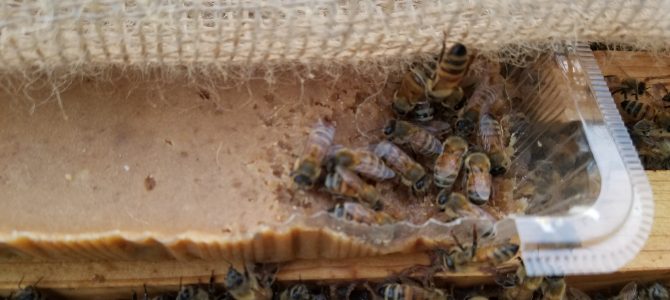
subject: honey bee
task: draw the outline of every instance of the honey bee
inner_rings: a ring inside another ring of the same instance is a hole
[[[519,193],[527,193],[524,196],[528,197],[530,205],[526,211],[528,212],[543,208],[545,204],[549,202],[554,197],[552,188],[556,182],[560,182],[561,176],[556,167],[552,162],[545,160],[541,160],[536,162],[534,169],[519,183],[519,187],[514,191],[515,197]]]
[[[468,137],[475,131],[477,123],[479,119],[480,112],[478,107],[470,107],[464,111],[460,117],[456,121],[454,130],[455,134],[464,138]]]
[[[488,202],[491,194],[492,180],[490,172],[491,164],[489,158],[483,153],[478,152],[469,154],[466,158],[464,162],[466,173],[466,188],[468,196],[471,202],[477,205],[482,205]]]
[[[392,108],[395,113],[400,116],[408,115],[413,110],[414,110],[418,103],[425,102],[426,100],[427,90],[430,79],[428,78],[424,67],[415,64],[410,67],[409,72],[405,74],[400,84],[400,86],[395,92],[393,96]]]
[[[543,281],[543,277],[528,277],[522,261],[521,262],[510,282],[506,282],[502,284],[504,289],[501,298],[505,300],[528,300],[533,299],[533,294],[540,288]]]
[[[422,194],[426,192],[429,186],[428,176],[424,168],[395,145],[387,141],[383,141],[375,146],[374,153],[380,157],[392,168],[393,168],[400,177],[402,183],[407,186],[411,187],[412,191],[417,194]]]
[[[314,298],[308,289],[306,285],[302,284],[298,284],[290,287],[282,292],[279,299],[282,300],[313,300]]]
[[[629,118],[636,122],[644,119],[655,122],[657,126],[669,131],[670,131],[670,113],[664,111],[658,110],[650,105],[641,101],[623,100],[620,105],[622,110],[625,114]]]
[[[290,175],[294,183],[300,188],[305,189],[313,187],[316,182],[319,178],[321,174],[321,166],[331,144],[332,144],[335,132],[335,128],[333,124],[327,123],[321,120],[319,120],[310,133],[305,148],[301,157],[296,162],[293,170]]]
[[[644,289],[639,293],[638,298],[642,300],[670,299],[670,294],[665,286],[657,282]]]
[[[460,171],[465,156],[468,150],[468,142],[457,136],[451,136],[445,140],[442,146],[443,152],[438,157],[435,162],[434,173],[434,181],[436,186],[443,189],[451,190],[452,187]]]
[[[429,157],[433,157],[439,155],[442,151],[442,145],[439,140],[429,133],[429,132],[422,128],[405,121],[397,120],[390,120],[384,128],[384,135],[391,139],[394,142],[401,145],[407,144],[414,152]]]
[[[188,285],[181,288],[177,295],[176,300],[207,300],[214,299],[213,295],[212,295],[207,291],[197,286],[192,285]]]
[[[395,172],[387,166],[384,163],[379,157],[370,151],[359,149],[355,150],[343,147],[335,151],[328,163],[330,165],[334,165],[341,166],[358,173],[365,177],[378,181],[394,178],[395,176]],[[334,166],[329,166],[330,170]]]
[[[431,121],[417,125],[419,126],[427,131],[432,135],[436,137],[437,139],[442,140],[444,139],[452,133],[452,129],[449,122],[438,120],[431,120]]]
[[[489,154],[491,165],[491,174],[495,176],[504,174],[511,164],[511,160],[506,153],[506,149],[503,140],[503,130],[499,122],[490,115],[485,113],[480,119],[479,128],[479,135],[481,142],[481,144],[485,152]]]
[[[640,81],[634,78],[627,78],[620,80],[620,84],[612,88],[612,94],[616,94],[618,93],[623,94],[624,98],[628,98],[628,94],[630,93],[634,95],[636,100],[639,100],[639,96],[644,94],[647,89],[645,81]]]
[[[467,49],[463,44],[456,43],[446,51],[446,45],[443,45],[434,79],[432,80],[429,93],[431,97],[437,99],[445,107],[455,109],[459,106],[464,95],[463,89],[459,86],[468,70],[470,59]]]
[[[389,283],[381,285],[378,289],[378,293],[382,298],[384,300],[438,300],[447,299],[446,293],[440,289],[434,288],[429,289],[421,287],[417,285],[410,284]]]
[[[423,101],[416,104],[414,109],[407,115],[407,118],[415,122],[423,123],[431,121],[434,117],[435,109],[432,107],[430,102],[426,101]]]
[[[580,290],[570,287],[568,287],[567,292],[568,295],[570,295],[566,298],[573,300],[591,300],[591,297],[589,296],[585,293]]]
[[[449,193],[445,188],[438,193],[436,201],[440,211],[444,212],[447,222],[463,217],[488,218],[493,218],[484,212],[478,207],[472,204],[463,194],[455,192]]]
[[[373,211],[357,203],[349,202],[339,203],[329,210],[328,211],[334,218],[350,221],[371,225],[374,224],[381,225],[394,223],[395,219],[386,213]]]
[[[228,292],[237,300],[271,300],[273,294],[269,284],[264,284],[257,275],[251,273],[246,266],[243,273],[239,272],[231,265],[228,271],[225,282],[225,286]]]
[[[468,264],[487,265],[493,266],[501,264],[513,258],[517,253],[519,249],[519,245],[512,243],[505,243],[478,248],[477,237],[477,232],[475,227],[473,227],[473,241],[471,245],[467,246],[462,245],[457,237],[452,233],[453,238],[455,242],[455,246],[448,250],[439,248],[435,250],[434,256],[438,264],[443,271],[459,271]]]
[[[640,292],[639,294],[638,292],[638,288],[636,283],[634,282],[630,282],[624,286],[619,292],[616,296],[611,297],[610,299],[615,300],[632,300],[643,299]]]
[[[381,196],[374,186],[368,184],[352,171],[340,166],[336,166],[334,171],[327,174],[325,181],[325,186],[326,190],[333,194],[365,202],[375,209],[380,210],[383,206],[381,200]]]
[[[48,298],[41,291],[37,289],[37,286],[42,279],[42,278],[38,279],[34,284],[21,288],[21,283],[22,285],[23,277],[18,284],[18,291],[16,295],[11,292],[7,299],[18,300],[45,300]]]
[[[170,295],[164,294],[153,297],[149,297],[149,294],[147,290],[146,285],[144,285],[143,288],[144,289],[143,300],[163,300],[176,299]],[[135,300],[137,299],[135,292],[133,292],[132,299]],[[225,297],[224,297],[220,297],[215,300],[226,299]]]
[[[45,300],[48,298],[43,294],[34,286],[30,285],[31,286],[26,286],[25,288],[19,289],[19,290],[16,295],[10,295],[8,299],[17,300]]]
[[[563,276],[553,276],[551,277],[545,277],[544,281],[541,288],[542,292],[542,300],[561,300],[565,298],[566,290],[566,284],[565,280]]]

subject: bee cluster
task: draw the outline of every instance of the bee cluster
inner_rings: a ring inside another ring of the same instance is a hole
[[[394,275],[381,281],[374,282],[336,283],[301,282],[290,284],[275,282],[276,267],[273,271],[258,271],[262,266],[247,265],[242,271],[230,266],[223,284],[217,284],[213,273],[208,285],[188,285],[180,287],[178,291],[152,295],[148,291],[145,284],[143,295],[138,295],[133,292],[130,298],[134,300],[225,300],[334,300],[339,299],[368,300],[439,300],[456,299],[483,300],[492,299],[515,300],[527,300],[536,299],[551,300],[574,299],[578,300],[601,299],[652,299],[663,300],[670,299],[670,294],[665,286],[657,282],[638,286],[636,282],[630,282],[619,291],[599,291],[591,295],[568,286],[564,277],[560,276],[548,277],[528,277],[522,262],[514,269],[498,273],[495,280],[495,285],[482,286],[467,288],[458,288],[444,284],[437,284],[432,277],[419,281],[405,275]],[[33,285],[21,289],[9,295],[8,300],[35,300],[58,299],[44,293]]]
[[[670,92],[666,86],[667,82],[657,82],[650,84],[650,80],[658,78],[647,78],[640,80],[630,77],[621,79],[617,76],[611,75],[606,77],[610,91],[629,130],[645,169],[655,170],[660,169],[670,169],[670,110]]]
[[[511,165],[513,152],[511,125],[524,118],[512,112],[511,101],[504,96],[502,78],[499,72],[489,72],[478,77],[468,73],[473,57],[464,45],[457,43],[448,49],[444,45],[441,53],[426,62],[413,64],[404,76],[394,93],[390,108],[396,116],[387,122],[380,131],[384,138],[365,147],[353,148],[334,144],[335,122],[319,120],[309,134],[305,148],[291,172],[292,183],[300,189],[326,191],[339,200],[330,211],[334,217],[370,224],[388,224],[398,220],[398,216],[387,211],[386,195],[375,186],[382,182],[391,182],[398,187],[405,187],[411,198],[423,201],[428,197],[437,208],[433,216],[446,222],[465,217],[493,219],[511,211],[501,212],[491,200],[496,193],[495,177],[503,178]]]

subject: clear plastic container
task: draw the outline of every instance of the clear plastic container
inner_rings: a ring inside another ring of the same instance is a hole
[[[553,183],[532,196],[525,214],[508,216],[494,224],[485,219],[461,219],[448,223],[431,220],[421,225],[402,223],[374,228],[336,221],[324,213],[303,220],[307,226],[327,227],[370,244],[386,253],[403,251],[407,245],[420,239],[443,242],[452,239],[451,234],[456,233],[461,241],[470,241],[473,223],[481,230],[495,226],[495,236],[484,239],[483,244],[518,238],[521,245],[521,254],[530,275],[560,275],[614,272],[636,256],[648,237],[653,219],[653,200],[650,186],[633,145],[591,51],[585,44],[574,47],[568,47],[554,55],[547,55],[523,68],[511,67],[508,74],[507,93],[524,99],[518,109],[528,117],[528,124],[516,129],[516,155],[510,170],[516,179],[515,194],[522,193],[521,188],[536,175],[549,170],[556,172]]]
[[[650,232],[653,219],[653,197],[647,177],[599,68],[588,45],[580,45],[569,49],[568,54],[558,56],[536,67],[540,81],[538,97],[542,98],[535,109],[542,110],[546,107],[563,107],[563,112],[556,119],[577,121],[580,125],[578,130],[586,141],[591,158],[582,164],[576,164],[572,172],[579,172],[579,167],[590,173],[599,173],[596,191],[583,191],[582,197],[553,199],[556,203],[546,211],[538,211],[538,215],[531,215],[512,217],[509,222],[514,224],[521,240],[522,256],[530,275],[602,273],[613,272],[635,257],[642,248]],[[567,182],[564,189],[579,183]],[[516,76],[524,77],[523,72]]]

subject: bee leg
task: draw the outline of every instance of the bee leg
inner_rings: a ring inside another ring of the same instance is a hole
[[[412,279],[412,275],[416,273],[423,273],[423,279],[421,282],[425,287],[427,282],[425,279],[427,272],[425,272],[431,268],[431,266],[417,265],[413,266],[405,269],[400,272],[397,276],[399,280],[400,281],[405,284],[414,284],[418,283],[416,281]]]
[[[348,285],[346,290],[345,293],[345,299],[350,299],[350,296],[353,291],[356,287],[356,283],[352,283]]]
[[[380,298],[374,290],[369,284],[368,282],[365,282],[363,285],[364,288],[368,291],[372,298],[373,299],[378,300],[376,299],[380,299]],[[349,299],[348,297],[347,295],[347,299]]]
[[[147,289],[146,284],[143,284],[144,293],[143,298],[145,300],[149,300],[148,292]],[[135,295],[136,296],[134,292],[133,293],[133,299],[135,299]]]
[[[422,280],[422,284],[424,287],[433,288],[435,287],[434,277],[437,272],[440,268],[441,267],[431,266],[427,266],[429,267],[424,267],[424,272]]]
[[[477,230],[476,225],[473,224],[473,241],[471,249],[471,257],[474,258],[477,248],[478,239],[477,236]]]
[[[452,231],[451,233],[452,237],[454,240],[456,244],[460,249],[460,250],[465,251],[465,249],[463,245],[459,240],[455,233]]]

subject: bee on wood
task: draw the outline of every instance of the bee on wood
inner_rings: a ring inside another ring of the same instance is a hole
[[[176,300],[213,300],[214,296],[212,295],[206,290],[200,287],[192,285],[188,285],[181,288],[177,295]]]
[[[455,246],[448,250],[439,248],[435,250],[434,257],[438,266],[444,271],[460,271],[462,267],[471,264],[496,266],[503,263],[515,257],[519,249],[519,245],[512,243],[504,243],[482,247],[478,247],[477,236],[477,232],[475,227],[473,227],[473,241],[471,245],[467,246],[462,244],[452,232],[453,238],[455,242]]]
[[[218,294],[215,288],[214,279],[214,272],[212,271],[207,289],[203,288],[199,285],[189,285],[181,287],[176,297],[177,298],[172,298],[168,295],[162,295],[151,298],[153,300],[175,299],[178,300],[217,300],[232,299],[228,293],[226,292]],[[144,300],[148,300],[148,293],[145,284],[144,287]]]
[[[591,300],[591,297],[589,296],[585,293],[580,290],[574,288],[568,287],[567,292],[568,296],[567,299],[576,300]]]
[[[392,108],[395,113],[400,116],[406,116],[416,108],[417,104],[426,101],[427,91],[430,80],[424,69],[426,68],[414,63],[410,68],[409,72],[405,74],[400,84],[400,86],[395,92],[393,96]]]
[[[430,183],[425,169],[408,155],[395,145],[386,141],[382,141],[374,148],[374,153],[380,157],[392,168],[393,168],[400,177],[402,185],[403,184],[410,187],[415,194],[424,194],[428,189]]]
[[[624,98],[628,98],[628,95],[631,94],[635,96],[635,100],[639,100],[639,96],[644,94],[647,89],[646,82],[638,80],[634,78],[626,78],[619,81],[619,84],[611,88],[613,94],[621,93],[624,97]],[[615,76],[609,75],[611,76],[605,76],[611,78],[610,82],[619,79]]]
[[[446,51],[446,45],[443,44],[434,78],[431,83],[430,94],[431,97],[438,100],[443,106],[452,109],[457,109],[461,104],[464,94],[463,90],[460,86],[462,80],[467,72],[470,62],[470,58],[466,47],[462,44],[456,43]]]
[[[450,190],[455,182],[463,164],[463,160],[468,150],[468,143],[463,138],[456,136],[451,136],[445,140],[442,146],[443,151],[438,157],[435,162],[434,173],[434,181],[436,186],[443,189]]]
[[[357,200],[362,201],[368,204],[373,208],[377,210],[381,209],[383,205],[381,200],[381,196],[374,186],[368,184],[352,171],[340,166],[336,166],[334,170],[326,175],[325,184],[324,184],[327,191],[335,195]]]
[[[270,287],[271,284],[267,282],[249,270],[246,266],[243,273],[239,272],[231,265],[229,268],[225,281],[225,287],[235,300],[271,300],[273,295],[272,290]]]
[[[565,298],[566,290],[566,284],[565,280],[563,276],[554,276],[550,277],[545,277],[545,278],[541,287],[542,295],[542,300],[562,300]]]
[[[7,299],[16,300],[45,300],[48,298],[41,291],[37,289],[37,285],[43,278],[38,279],[34,284],[21,288],[21,284],[23,280],[23,277],[18,284],[18,292],[15,294],[11,293]]]
[[[477,152],[468,155],[465,159],[464,164],[466,172],[466,188],[468,196],[471,202],[477,205],[482,205],[487,203],[490,199],[492,184],[492,180],[490,172],[491,167],[491,163],[487,155],[483,153]]]
[[[444,213],[446,217],[445,221],[449,222],[455,219],[466,217],[481,218],[491,219],[493,218],[480,208],[473,204],[461,193],[453,192],[448,192],[445,188],[438,193],[436,198],[436,202],[439,210]]]
[[[391,179],[395,177],[395,172],[387,166],[385,164],[382,159],[369,150],[357,149],[356,150],[342,147],[334,152],[332,156],[328,161],[328,169],[332,169],[336,166],[340,166],[356,172],[367,178],[377,181]]]
[[[489,154],[491,165],[491,174],[495,176],[504,174],[511,165],[511,161],[506,152],[506,149],[503,140],[503,132],[502,125],[489,114],[485,114],[480,118],[479,129],[479,137],[484,151]]]
[[[381,285],[378,289],[378,293],[382,298],[384,300],[438,300],[447,299],[447,296],[445,292],[439,289],[433,288],[430,289],[411,284],[391,283]]]
[[[638,299],[645,300],[670,299],[670,294],[665,286],[657,282],[639,292]]]
[[[428,157],[434,157],[438,155],[442,152],[442,145],[439,140],[424,129],[409,122],[398,120],[390,120],[384,128],[384,135],[394,142],[400,145],[408,145],[416,153]]]
[[[299,188],[306,189],[313,187],[321,175],[321,167],[324,160],[333,141],[335,132],[335,128],[333,124],[327,123],[320,119],[310,133],[308,137],[307,143],[301,156],[296,162],[293,170],[290,175],[293,181]]]
[[[338,219],[371,225],[381,225],[394,223],[395,219],[386,213],[382,212],[373,211],[357,203],[349,202],[335,204],[337,205],[327,211],[331,214],[330,215]]]
[[[15,294],[17,295],[10,295],[8,299],[15,300],[45,300],[47,299],[46,295],[42,294],[38,289],[31,285],[21,289]]]
[[[175,299],[174,296],[163,294],[154,297],[150,297],[148,292],[147,289],[146,285],[143,285],[144,292],[143,296],[143,300],[166,300]],[[134,291],[132,297],[133,300],[137,300],[137,297]],[[219,300],[226,299],[220,297],[215,300]],[[180,290],[181,292],[181,287]]]
[[[643,119],[655,122],[657,126],[666,130],[670,132],[670,113],[660,110],[658,110],[652,106],[646,103],[640,101],[624,100],[620,104],[621,108],[625,115],[635,122],[637,122]]]
[[[314,300],[314,296],[311,294],[306,285],[302,284],[297,284],[291,286],[287,289],[282,292],[279,299],[282,300]]]
[[[461,137],[466,138],[473,134],[475,130],[478,123],[480,112],[479,107],[470,107],[465,110],[457,120],[454,127],[454,133]]]
[[[504,300],[532,300],[535,292],[540,289],[543,281],[543,277],[531,277],[527,276],[525,267],[521,260],[520,264],[515,273],[512,277],[498,283],[504,287],[501,297]]]

